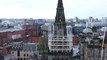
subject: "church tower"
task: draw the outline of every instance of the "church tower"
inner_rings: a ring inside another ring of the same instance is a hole
[[[71,29],[72,31],[71,27],[72,28],[71,26],[67,26],[66,22],[65,21],[64,9],[62,0],[58,0],[57,8],[55,20],[54,24],[51,25],[53,26],[49,25],[48,39],[48,43],[49,51],[50,52],[53,54],[62,54],[60,55],[67,53],[65,54],[70,54],[73,46],[72,41],[72,36]]]
[[[63,4],[62,0],[58,0],[58,2],[56,14],[54,26],[54,35],[61,36],[66,36],[67,32],[66,34],[66,25],[64,11]]]

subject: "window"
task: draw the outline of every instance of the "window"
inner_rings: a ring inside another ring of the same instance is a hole
[[[95,58],[100,58],[101,56],[101,48],[97,48],[93,49],[95,50],[94,55],[95,53]]]
[[[54,60],[55,60],[55,58],[51,59]]]
[[[27,53],[27,58],[29,56]]]
[[[92,53],[90,52],[92,52],[91,48],[89,49],[88,50],[88,57],[91,58],[92,56],[91,57]]]
[[[25,57],[25,53],[23,56]]]
[[[26,58],[23,59],[26,60]]]
[[[11,53],[14,54],[14,52]]]
[[[20,58],[20,60],[23,60],[23,58]]]
[[[94,57],[94,49],[93,48],[89,48],[88,51],[88,57],[90,58]]]
[[[18,50],[17,55],[19,58],[20,54],[20,51]]]

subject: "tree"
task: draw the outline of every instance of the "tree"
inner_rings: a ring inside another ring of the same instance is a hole
[[[41,37],[38,45],[38,49],[39,53],[47,53],[48,51],[48,37]]]

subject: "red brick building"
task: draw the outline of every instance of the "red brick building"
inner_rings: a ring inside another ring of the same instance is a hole
[[[20,38],[23,38],[24,34],[25,36],[25,31],[24,30],[20,30],[10,29],[6,29],[2,31],[0,31],[0,47],[2,47],[2,49],[1,50],[3,55],[9,54],[9,49],[8,51],[9,44],[13,41],[17,40],[21,41],[21,39],[23,42],[23,39]]]
[[[41,32],[41,28],[39,24],[33,23],[36,21],[32,20],[25,20],[25,25],[24,23],[23,28],[25,31],[25,35],[29,36],[28,37],[28,42],[34,43],[38,43],[38,42],[40,39]]]

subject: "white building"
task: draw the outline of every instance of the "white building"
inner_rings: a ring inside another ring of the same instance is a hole
[[[73,37],[72,32],[72,27],[70,26],[66,26],[67,32],[67,36],[57,36],[59,35],[55,36],[54,33],[54,25],[50,25],[48,35],[48,44],[50,52],[61,52],[59,51],[63,52],[67,51],[65,52],[71,52],[72,48],[73,48],[72,37]]]

